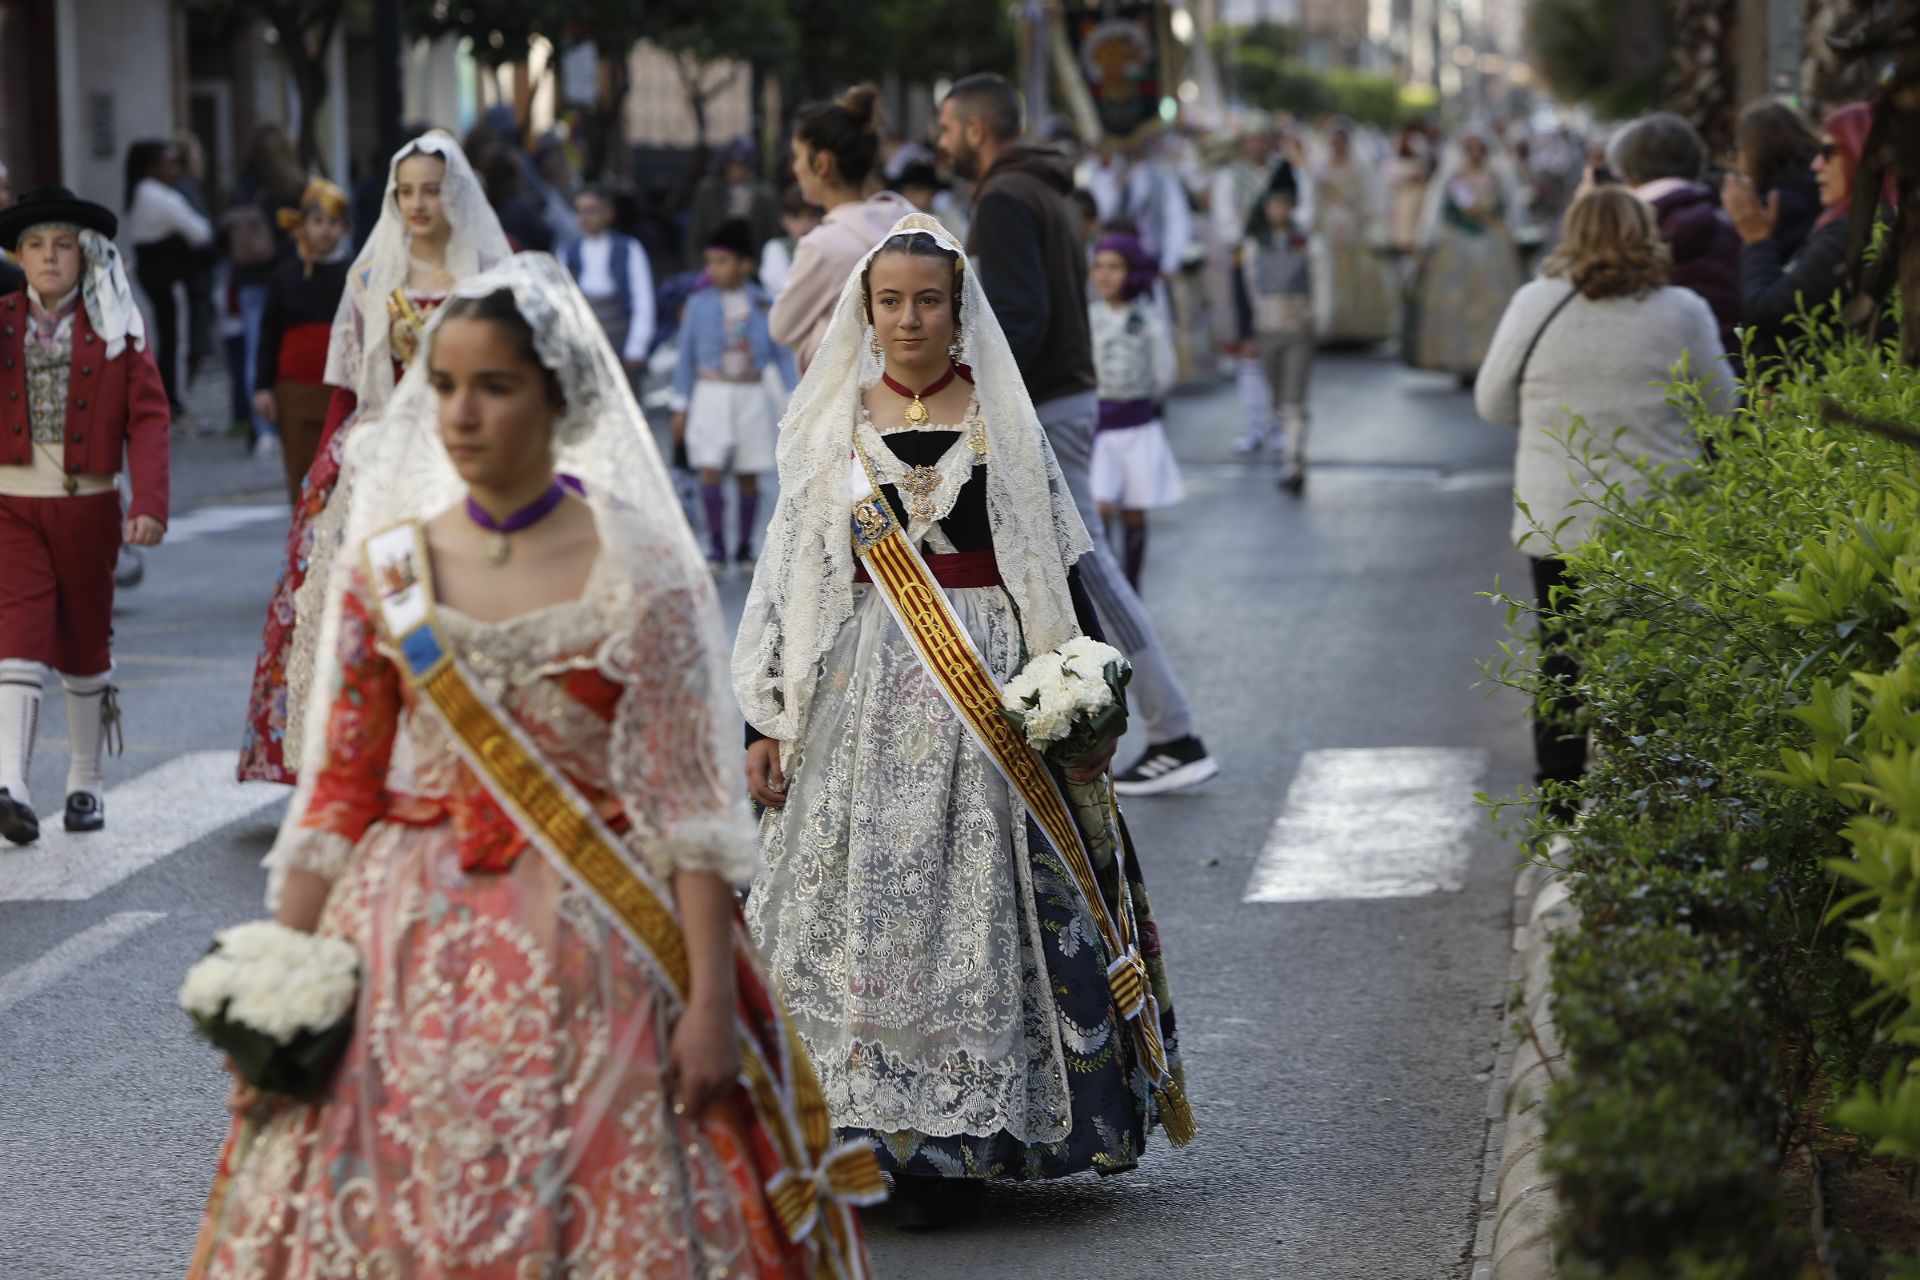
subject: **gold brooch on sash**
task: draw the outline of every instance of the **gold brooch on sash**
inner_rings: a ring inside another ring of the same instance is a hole
[[[925,521],[932,520],[936,514],[932,497],[941,485],[943,477],[936,467],[928,465],[919,465],[911,468],[899,481],[899,488],[913,499],[908,504],[909,514],[916,520]]]

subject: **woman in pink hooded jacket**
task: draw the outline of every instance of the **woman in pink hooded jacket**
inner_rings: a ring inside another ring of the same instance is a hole
[[[862,195],[878,158],[877,89],[860,84],[831,102],[809,104],[798,113],[793,140],[793,172],[806,200],[826,211],[822,223],[798,241],[789,278],[768,316],[772,339],[794,352],[800,374],[804,374],[820,344],[849,273],[900,218],[915,210],[902,196],[884,191],[868,197]]]

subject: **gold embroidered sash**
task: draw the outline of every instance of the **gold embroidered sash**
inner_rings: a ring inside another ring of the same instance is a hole
[[[1107,972],[1116,1009],[1132,1032],[1138,1060],[1151,1081],[1161,1122],[1174,1145],[1186,1145],[1195,1127],[1183,1088],[1170,1069],[1160,1027],[1160,1012],[1138,944],[1124,866],[1125,851],[1108,780],[1100,841],[1114,850],[1118,905],[1111,908],[1099,884],[1089,849],[1069,802],[1045,762],[1001,713],[1003,702],[1000,689],[876,482],[868,496],[855,503],[850,517],[853,545],[871,580],[947,702],[1021,801],[1067,868],[1084,907],[1098,929],[1110,961]]]
[[[634,857],[567,777],[555,769],[513,720],[483,697],[438,629],[429,556],[421,526],[410,522],[369,538],[365,554],[383,631],[400,656],[402,674],[424,705],[440,716],[463,759],[554,868],[588,896],[654,970],[674,1016],[683,1008],[691,987],[687,949],[671,893]],[[736,1013],[743,1085],[781,1167],[766,1183],[767,1195],[790,1240],[806,1249],[813,1274],[833,1280],[865,1280],[864,1254],[854,1207],[878,1203],[886,1197],[876,1153],[866,1142],[833,1146],[827,1107],[804,1050],[775,994],[765,991],[765,1003],[778,1030],[765,1039]],[[637,826],[644,815],[628,815]]]

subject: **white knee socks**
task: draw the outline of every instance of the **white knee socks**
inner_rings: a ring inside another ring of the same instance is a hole
[[[69,796],[80,791],[97,797],[103,796],[102,752],[110,732],[117,728],[118,709],[109,671],[98,675],[83,677],[63,676],[70,742],[70,757],[67,790]]]
[[[0,788],[5,788],[13,799],[23,804],[31,804],[27,783],[38,728],[46,668],[40,663],[16,659],[0,660]]]

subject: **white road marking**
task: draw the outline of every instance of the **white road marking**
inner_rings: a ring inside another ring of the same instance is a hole
[[[197,508],[169,523],[163,548],[209,536],[232,531],[272,519],[289,519],[289,508],[284,504],[264,504],[209,505]]]
[[[0,976],[0,1014],[51,985],[72,971],[107,953],[126,940],[164,917],[162,912],[139,911],[119,913],[65,940],[36,959]]]
[[[1488,752],[1476,749],[1381,748],[1315,750],[1305,754],[1242,900],[1257,903],[1396,898],[1459,890],[1470,849],[1467,837],[1479,814],[1474,795],[1488,764]]]
[[[61,802],[38,804],[43,820],[41,840],[16,852],[0,846],[0,901],[84,901],[237,820],[285,798],[286,789],[259,784],[243,786],[234,780],[234,752],[223,750],[183,754],[106,793],[107,826],[103,831],[73,836],[60,827]]]

